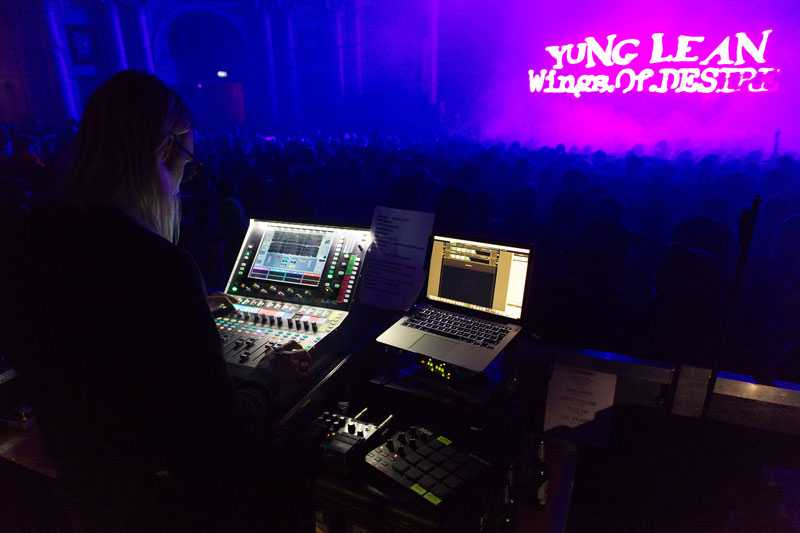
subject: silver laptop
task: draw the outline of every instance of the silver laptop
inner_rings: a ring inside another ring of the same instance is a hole
[[[439,236],[434,236],[431,253],[425,302],[416,306],[405,316],[377,338],[379,342],[404,350],[428,356],[476,372],[482,372],[520,331],[530,263],[531,250],[527,249]]]

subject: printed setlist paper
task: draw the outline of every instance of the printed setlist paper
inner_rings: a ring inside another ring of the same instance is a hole
[[[404,311],[416,302],[425,280],[425,262],[434,220],[434,214],[377,206],[374,212],[372,226],[373,241],[365,262],[367,266],[361,284],[359,299],[361,303],[388,310]]]

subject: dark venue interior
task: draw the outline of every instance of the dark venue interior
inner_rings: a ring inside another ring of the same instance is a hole
[[[538,0],[3,0],[0,5],[0,285],[7,297],[0,318],[0,524],[2,532],[166,531],[409,532],[800,532],[800,115],[792,95],[800,91],[796,57],[800,15],[796,2]]]

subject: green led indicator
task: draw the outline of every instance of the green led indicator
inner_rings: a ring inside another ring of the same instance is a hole
[[[232,287],[232,292],[237,292],[238,290],[238,288],[236,287]]]
[[[415,483],[415,484],[411,486],[411,490],[418,494],[418,495],[423,496],[427,491],[426,489],[417,483]]]
[[[430,492],[429,492],[424,495],[424,498],[430,502],[435,505],[439,505],[442,501],[441,498]]]
[[[348,275],[352,274],[353,269],[355,265],[355,261],[356,257],[357,256],[353,255],[350,258],[346,268],[346,274]]]
[[[437,441],[446,446],[448,446],[452,444],[452,441],[449,439],[443,436],[439,436],[437,439]]]

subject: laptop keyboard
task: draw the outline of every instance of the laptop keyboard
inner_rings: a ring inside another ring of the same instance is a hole
[[[403,325],[411,328],[444,336],[491,349],[501,342],[511,330],[509,327],[484,320],[477,319],[467,316],[430,307],[419,307],[407,318]]]

